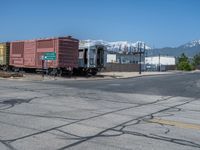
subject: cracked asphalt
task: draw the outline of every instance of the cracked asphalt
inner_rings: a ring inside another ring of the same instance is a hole
[[[89,80],[79,81],[73,80],[61,81],[57,80],[53,81],[23,81],[0,79],[0,150],[63,150],[67,149],[74,150],[163,150],[193,150],[200,149],[200,72],[194,72],[192,73],[180,73],[168,75],[160,75],[148,77],[144,77],[124,79],[100,80]]]

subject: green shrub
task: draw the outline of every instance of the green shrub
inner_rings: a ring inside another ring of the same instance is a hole
[[[196,67],[200,65],[200,53],[198,54],[196,54],[193,59],[193,63],[192,63],[194,67],[194,68],[198,68]]]
[[[189,61],[188,57],[183,53],[184,54],[180,54],[182,55],[178,58],[177,69],[180,70],[187,71],[191,71],[193,68]]]

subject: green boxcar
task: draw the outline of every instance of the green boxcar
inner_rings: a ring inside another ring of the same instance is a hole
[[[3,67],[7,67],[9,65],[9,61],[10,49],[10,44],[8,43],[0,43],[0,67],[2,68]]]

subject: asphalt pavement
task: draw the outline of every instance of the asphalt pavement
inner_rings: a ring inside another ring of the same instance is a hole
[[[29,81],[0,79],[0,150],[62,150],[66,149],[75,150],[159,150],[192,150],[200,149],[200,72],[194,72],[192,73],[182,73],[123,79],[95,80],[86,80],[82,81],[76,80]]]

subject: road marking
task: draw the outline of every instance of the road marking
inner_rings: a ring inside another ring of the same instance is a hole
[[[181,128],[188,129],[200,130],[200,125],[196,124],[194,124],[182,122],[170,120],[160,119],[155,118],[153,119],[148,121],[148,122],[155,123],[159,123],[160,124],[173,126]]]
[[[109,86],[120,86],[120,84],[109,84]]]

